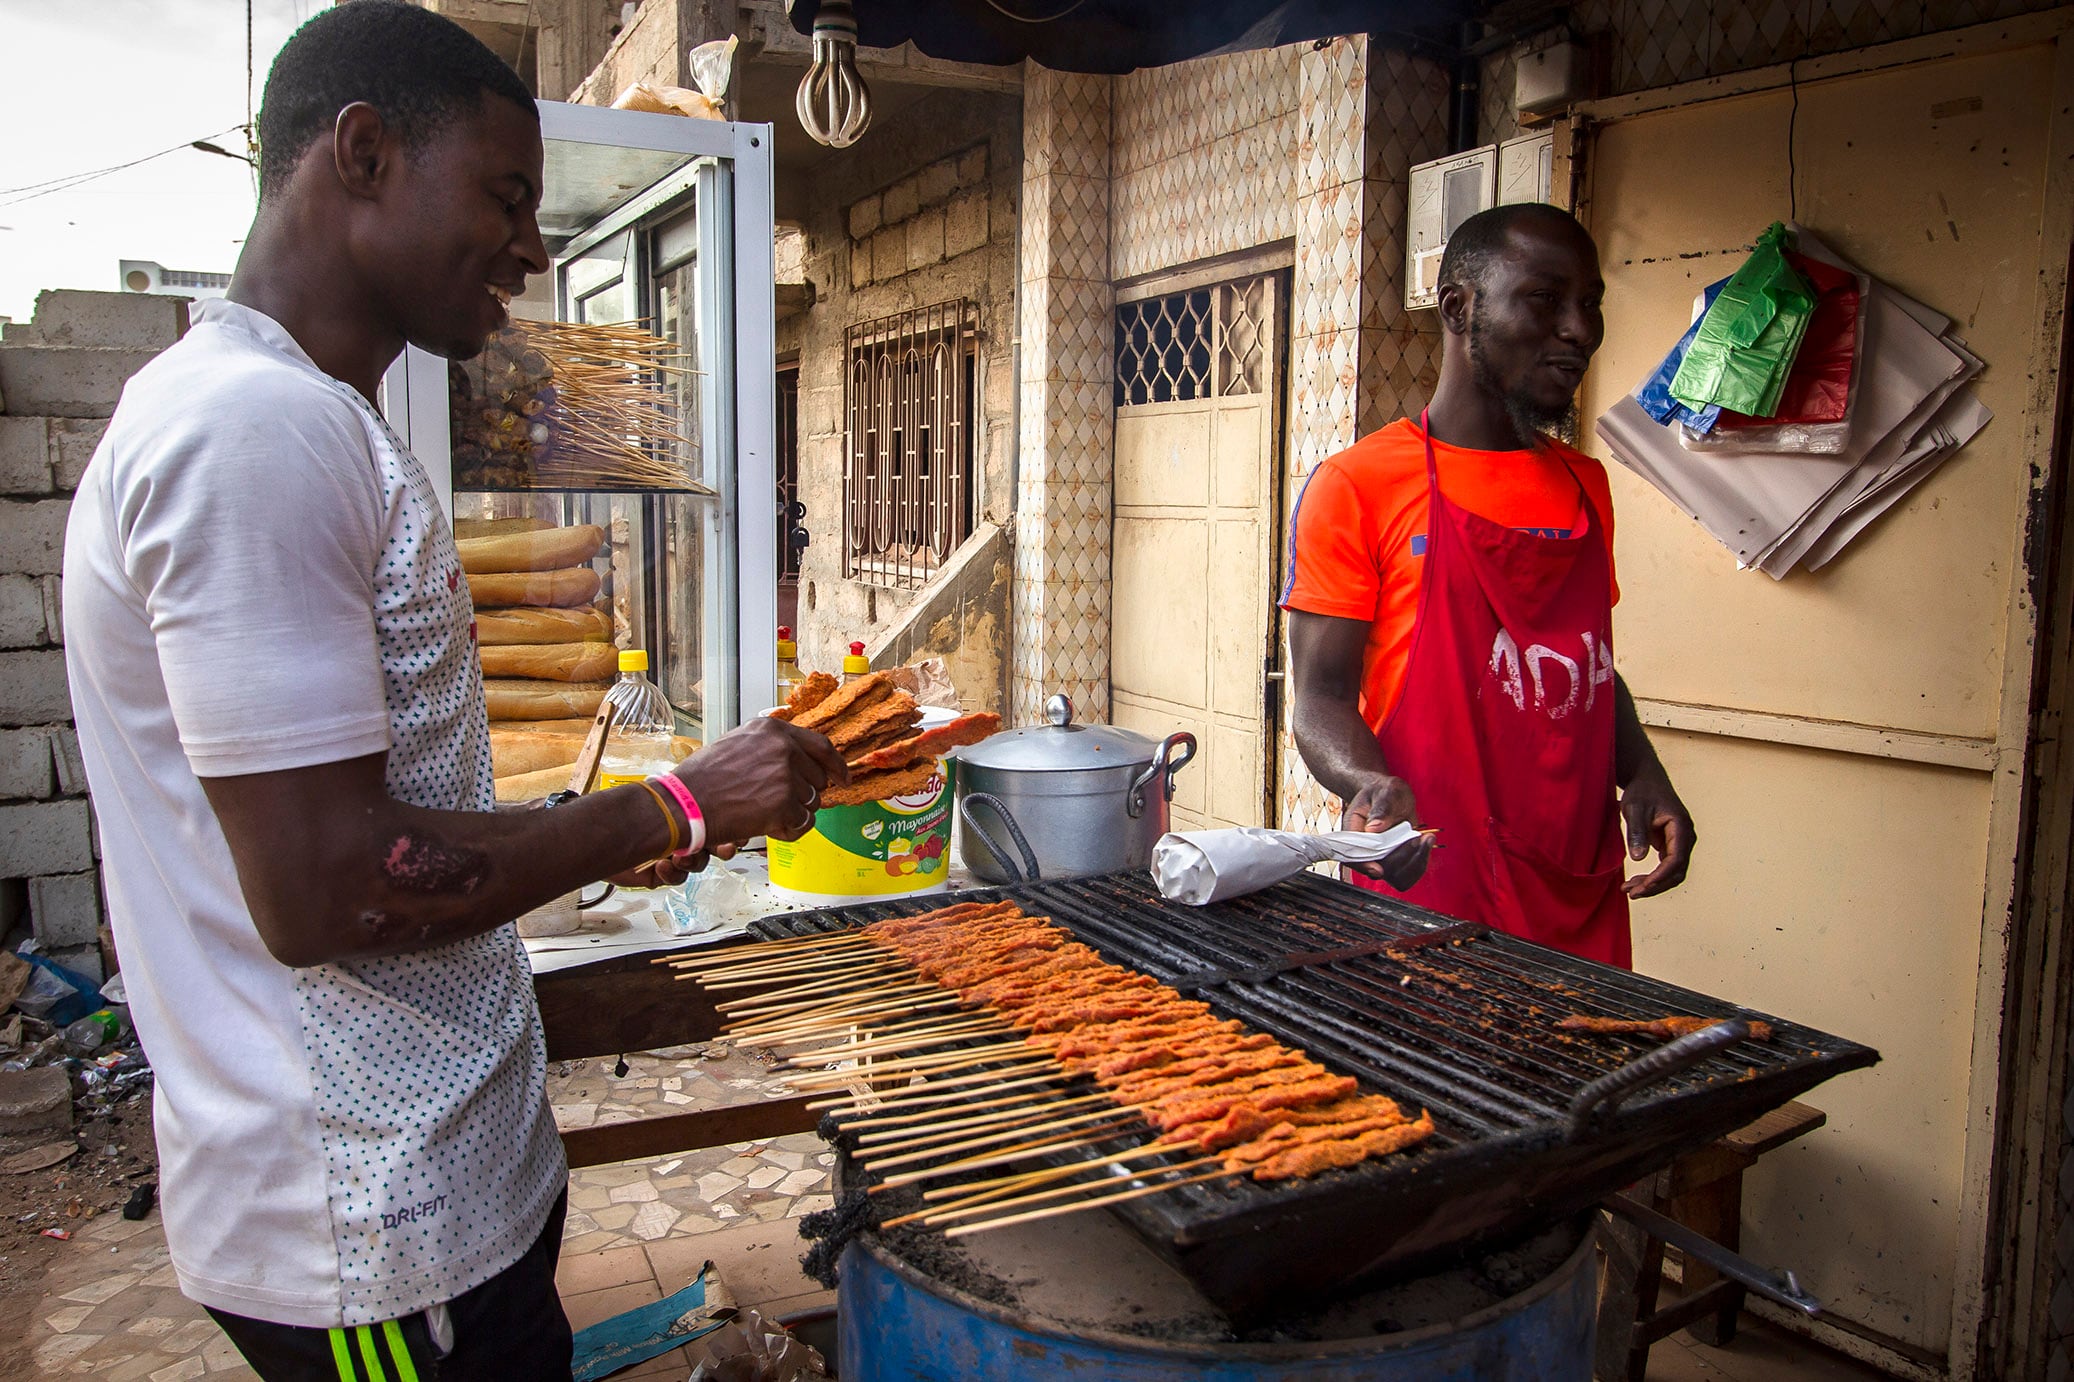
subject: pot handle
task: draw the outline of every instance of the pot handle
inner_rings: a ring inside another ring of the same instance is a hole
[[[1164,796],[1170,802],[1176,793],[1174,775],[1197,755],[1197,739],[1190,733],[1183,731],[1169,735],[1160,745],[1150,765],[1131,783],[1127,799],[1127,814],[1134,819],[1142,817],[1145,806],[1145,791],[1163,772],[1165,776]]]
[[[997,797],[987,793],[971,792],[964,797],[962,803],[966,818],[966,824],[1010,874],[1012,884],[1040,881],[1040,867],[1032,849],[1009,810]],[[996,814],[1021,853],[1024,869],[1020,871],[1008,854],[972,815],[971,806],[984,803]]]

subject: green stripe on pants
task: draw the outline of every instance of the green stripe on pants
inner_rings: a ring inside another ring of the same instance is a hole
[[[411,1359],[407,1343],[396,1321],[390,1320],[383,1323],[384,1336],[387,1341],[391,1359],[396,1368],[400,1382],[420,1382]]]
[[[346,1342],[345,1331],[341,1328],[333,1328],[328,1331],[330,1344],[339,1382],[357,1382]]]
[[[367,1374],[368,1382],[388,1382],[376,1351],[373,1334],[367,1326],[355,1328],[355,1338],[361,1360]]]

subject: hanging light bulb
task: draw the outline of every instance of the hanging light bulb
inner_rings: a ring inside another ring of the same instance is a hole
[[[858,32],[854,10],[849,0],[821,0],[815,15],[812,32],[813,64],[797,90],[796,109],[802,127],[817,142],[835,148],[847,148],[861,136],[871,120],[870,95],[854,64]]]

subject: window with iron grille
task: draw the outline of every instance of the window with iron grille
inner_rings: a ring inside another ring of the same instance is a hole
[[[1199,398],[1241,396],[1265,391],[1270,367],[1269,276],[1261,275],[1207,287],[1120,304],[1116,316],[1115,403],[1119,406],[1191,401]]]
[[[798,408],[799,368],[795,365],[779,369],[776,376],[777,392],[776,464],[778,574],[781,581],[796,579],[800,573],[800,550],[792,538],[799,525],[793,511],[798,501]]]
[[[971,301],[960,298],[850,327],[846,336],[845,575],[878,584],[909,588],[925,583],[970,533],[972,520],[972,353],[977,330]]]

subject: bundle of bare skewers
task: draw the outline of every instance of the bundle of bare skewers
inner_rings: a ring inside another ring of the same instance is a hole
[[[697,440],[685,435],[670,383],[693,372],[675,344],[636,325],[514,321],[494,336],[476,358],[449,366],[455,485],[464,488],[517,489],[663,488],[713,493],[693,478],[679,457],[697,452]]]
[[[1298,1050],[1212,1014],[1209,1006],[1106,960],[1055,923],[1005,903],[966,904],[841,932],[666,962],[714,992],[762,990],[720,1001],[734,1040],[787,1052],[794,1087],[831,1094],[822,1103],[873,1178],[872,1193],[918,1185],[926,1208],[884,1222],[886,1229],[917,1221],[956,1236],[1103,1206],[1206,1181],[1243,1176],[1265,1181],[1308,1176],[1410,1148],[1433,1134],[1430,1115],[1408,1116],[1391,1098],[1366,1093]],[[1136,1144],[1123,1151],[1093,1154],[1120,1141]],[[1062,1156],[1067,1164],[1022,1166]]]

